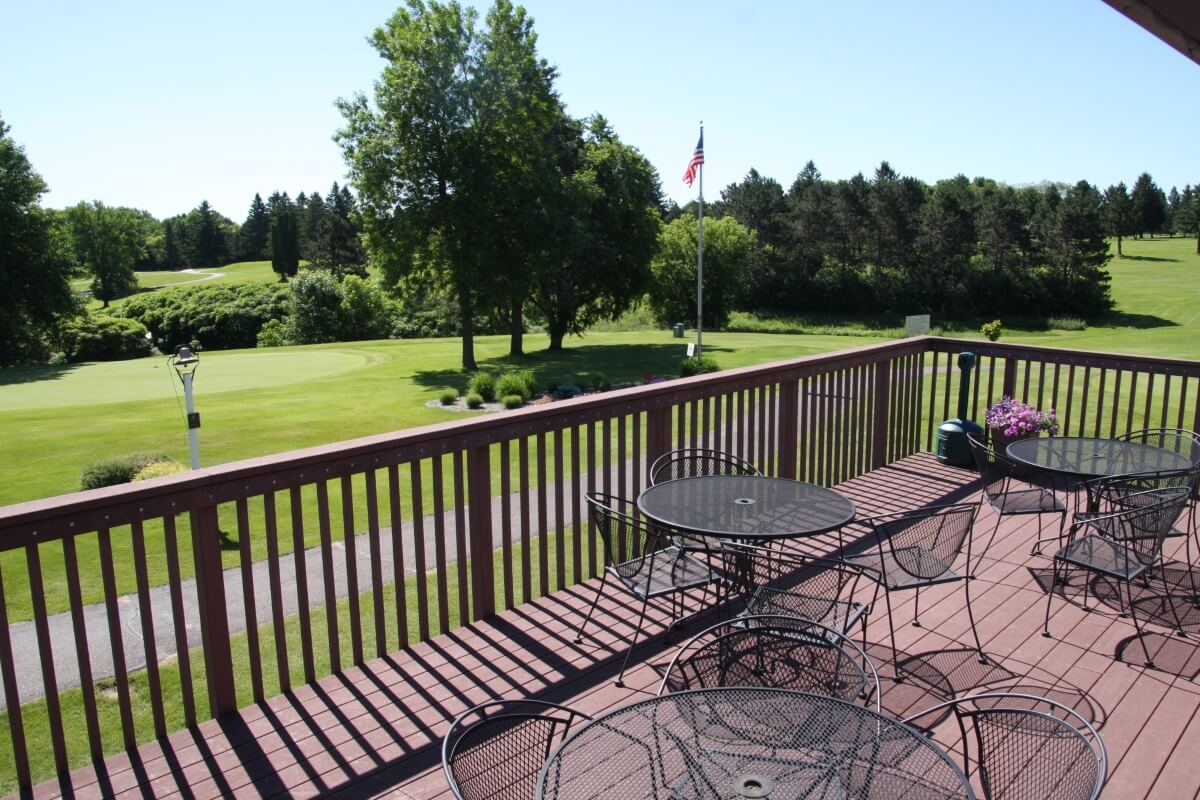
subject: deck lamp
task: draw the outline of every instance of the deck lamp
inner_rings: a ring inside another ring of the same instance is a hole
[[[176,348],[172,364],[179,376],[184,388],[191,469],[199,469],[198,430],[200,426],[200,415],[195,409],[193,391],[193,384],[194,376],[199,360],[198,356],[186,345],[181,345]]]

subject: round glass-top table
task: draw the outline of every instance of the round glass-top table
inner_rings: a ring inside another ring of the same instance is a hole
[[[538,800],[633,800],[667,798],[712,798],[719,800],[750,798],[844,798],[848,800],[875,798],[974,798],[968,782],[960,768],[931,740],[895,719],[841,700],[789,690],[756,688],[715,688],[668,694],[629,705],[589,722],[564,741],[550,757],[539,778]]]
[[[701,476],[663,482],[647,488],[638,498],[639,509],[648,517],[662,524],[682,530],[732,540],[762,540],[813,535],[835,530],[853,519],[856,512],[855,502],[840,493],[814,484],[788,479],[754,476]]]
[[[1011,459],[1034,468],[1081,478],[1090,478],[1141,473],[1186,470],[1192,467],[1190,459],[1183,454],[1137,442],[1085,437],[1034,437],[1011,442],[1005,451]]]

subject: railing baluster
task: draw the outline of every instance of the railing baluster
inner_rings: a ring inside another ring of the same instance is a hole
[[[350,620],[352,664],[359,665],[365,662],[359,596],[360,589],[357,559],[357,542],[352,479],[350,474],[342,475],[340,482],[342,506],[343,537],[347,583],[347,595]],[[444,612],[444,603],[440,610]],[[439,569],[439,576],[444,572]]]
[[[113,659],[114,680],[117,689],[119,714],[121,722],[123,742],[127,751],[136,748],[136,735],[132,714],[121,622],[118,606],[118,595],[114,571],[114,562],[109,528],[101,528],[97,533],[107,624],[108,622],[109,642]]]
[[[393,569],[393,587],[399,648],[407,648],[409,644],[409,634],[407,592],[407,577],[405,571],[405,548],[403,540],[403,520],[400,489],[399,467],[393,464],[387,467],[389,500],[389,513]]]
[[[573,562],[572,584],[582,582],[585,578],[583,564],[584,543],[581,508],[582,503],[581,446],[580,426],[574,424],[571,428],[571,524],[573,548]]]
[[[594,422],[588,421],[586,428],[587,450],[587,493],[593,493],[597,490],[596,473],[597,468],[596,455],[596,430]],[[603,566],[597,557],[598,533],[592,520],[592,516],[589,512],[587,516],[588,536],[588,576],[593,578],[599,575]],[[659,436],[664,439],[669,438],[669,411],[666,411],[665,418],[659,423],[665,428]],[[648,424],[653,427],[654,421],[660,419],[663,415],[663,411],[657,411]]]
[[[13,756],[19,785],[23,788],[31,787],[32,779],[24,729],[24,720],[21,701],[16,680],[15,669],[3,577],[3,570],[0,568],[0,678],[3,684],[10,739],[12,743]]]
[[[68,762],[59,694],[45,601],[45,593],[40,562],[39,543],[26,545],[25,550],[33,617],[44,689],[44,696],[52,750],[57,771],[62,774],[68,770]],[[161,714],[161,697],[158,696],[158,714]],[[156,714],[156,727],[160,718]]]
[[[83,702],[85,722],[88,738],[89,752],[93,761],[99,761],[103,756],[103,748],[95,695],[95,690],[79,575],[75,537],[64,537],[63,542],[64,560],[75,648],[79,667],[81,697]],[[9,713],[15,711],[20,718],[20,704],[16,697],[6,697],[6,708]],[[0,624],[3,628],[3,636],[6,640],[8,635],[7,621],[0,611]],[[0,651],[0,662],[6,662],[7,646],[1,646]],[[3,589],[0,581],[0,608],[3,604]],[[181,627],[181,621],[177,618],[175,622],[177,630]],[[187,701],[191,701],[190,692],[184,695]]]
[[[438,634],[449,631],[449,600],[445,519],[444,478],[443,474],[444,458],[439,454],[431,458],[435,561],[435,571],[436,593],[438,604]]]
[[[270,598],[272,613],[272,624],[273,638],[276,656],[276,664],[280,690],[285,692],[291,689],[290,670],[285,629],[280,570],[280,560],[274,492],[268,492],[263,497]]]
[[[506,609],[514,607],[515,603],[514,593],[513,554],[511,484],[511,455],[509,439],[501,440],[499,462],[500,472],[501,516],[501,533],[503,560],[503,579],[504,605]]]
[[[1142,414],[1142,423],[1141,427],[1143,429],[1152,427],[1151,418],[1151,413],[1155,379],[1155,374],[1151,372],[1147,372],[1146,376],[1147,378],[1144,407]]]
[[[428,573],[426,551],[421,461],[415,458],[410,464],[410,482],[414,551],[418,613],[418,632],[420,641],[426,641],[430,636],[429,620]]]
[[[1105,393],[1105,388],[1107,380],[1107,369],[1101,368],[1096,400],[1095,419],[1093,436],[1098,438],[1102,427]]]
[[[455,449],[452,456],[455,542],[458,604],[458,615],[459,625],[466,625],[472,619],[470,599],[471,578],[468,572],[468,561],[469,553],[467,543],[466,521],[464,512],[466,503],[463,478],[464,466],[462,449]]]
[[[313,683],[316,679],[316,675],[313,654],[313,639],[310,614],[303,517],[303,500],[300,486],[292,486],[289,491],[289,500],[291,515],[293,558],[296,586],[297,614],[300,629],[302,662],[306,683]]]
[[[317,482],[318,523],[322,569],[322,580],[326,609],[327,642],[331,668],[334,673],[341,672],[341,660],[339,625],[333,557],[331,514],[328,493],[328,482],[322,479]]]
[[[565,524],[565,511],[564,507],[566,476],[564,470],[564,460],[563,456],[564,440],[562,429],[556,429],[554,433],[554,489],[556,556],[556,589],[563,589],[568,585],[566,572],[568,557]]]
[[[541,597],[550,594],[550,576],[549,553],[550,548],[548,510],[547,482],[547,455],[545,433],[539,433],[536,438],[537,509],[537,521],[539,577],[539,589]]]
[[[167,729],[163,704],[162,685],[158,667],[157,650],[144,538],[144,527],[141,520],[134,520],[131,526],[132,550],[139,608],[139,615],[147,681],[150,699],[152,717],[156,737],[161,738],[167,736]]]
[[[367,469],[364,476],[368,523],[368,544],[370,565],[375,635],[376,657],[382,657],[387,651],[387,643],[382,566],[381,541],[377,479],[376,469]],[[311,656],[305,658],[305,669],[308,670]],[[302,596],[307,597],[306,585]]]
[[[255,701],[260,702],[265,698],[263,684],[256,601],[257,597],[253,573],[253,559],[251,550],[248,505],[246,498],[240,498],[235,502],[239,548],[239,559],[242,587],[252,693]],[[184,632],[181,596],[177,602],[179,577],[177,564],[174,521],[173,517],[167,519],[168,571],[175,570],[171,577],[173,612],[176,629],[177,652],[182,655],[187,652],[186,639]],[[184,698],[190,698],[190,687],[184,689]],[[190,684],[190,670],[181,670],[187,676]],[[335,660],[333,666],[336,672],[337,664]]]
[[[518,457],[519,493],[518,501],[520,514],[521,566],[522,586],[522,602],[528,603],[532,598],[532,556],[529,487],[529,458],[528,437],[523,435],[519,438]]]
[[[470,511],[470,553],[472,604],[472,619],[478,620],[495,614],[495,600],[491,474],[491,451],[487,445],[479,445],[468,451],[468,500]]]

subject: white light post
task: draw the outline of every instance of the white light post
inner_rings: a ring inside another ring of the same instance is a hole
[[[187,419],[190,460],[192,469],[200,469],[198,439],[198,430],[200,426],[200,415],[195,409],[193,393],[193,378],[200,358],[186,345],[181,345],[176,348],[176,354],[172,364],[179,375],[184,388]]]

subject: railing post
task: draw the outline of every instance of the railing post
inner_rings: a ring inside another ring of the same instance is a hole
[[[237,705],[232,662],[232,657],[220,546],[221,536],[216,505],[206,505],[191,512],[190,516],[200,625],[211,714],[215,717],[236,710]],[[253,602],[253,598],[246,598],[245,602]]]
[[[1011,357],[1006,357],[1004,363],[1004,374],[1002,386],[1002,396],[1006,396],[1011,397],[1015,396],[1015,390],[1017,374],[1017,363],[1015,358]],[[988,406],[993,402],[993,398],[985,398],[984,407]]]
[[[871,469],[879,469],[886,465],[890,408],[890,376],[891,360],[885,360],[875,364],[872,447]]]
[[[472,598],[472,620],[478,620],[495,614],[494,556],[490,461],[489,445],[479,445],[468,450],[468,517]]]
[[[647,454],[648,464],[652,464],[656,459],[665,454],[671,449],[671,406],[652,408],[647,413]],[[647,475],[647,483],[649,480],[649,475]]]
[[[779,408],[778,477],[793,479],[797,478],[799,386],[798,380],[793,378],[781,381],[780,386]]]

